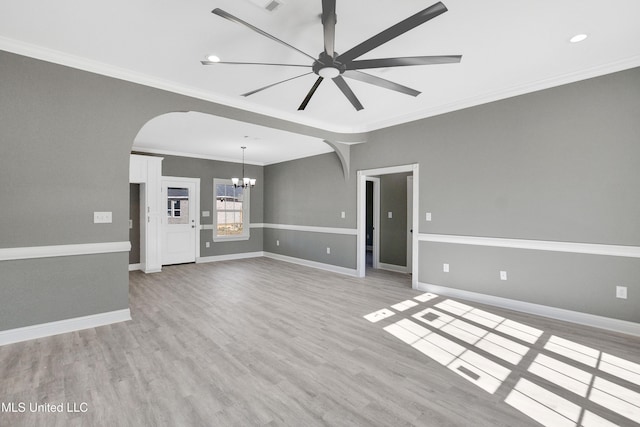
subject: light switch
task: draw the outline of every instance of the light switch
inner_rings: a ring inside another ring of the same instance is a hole
[[[347,212],[343,211],[341,213],[341,217],[343,220],[346,216],[346,213]]]
[[[390,220],[393,216],[392,212],[390,210],[388,213],[388,217]]]
[[[505,271],[500,271],[500,279],[506,281],[507,279],[507,272]]]
[[[616,297],[622,299],[627,299],[627,287],[625,286],[616,286]]]
[[[94,223],[112,223],[112,212],[94,212]]]
[[[327,254],[330,254],[330,247],[327,247]]]

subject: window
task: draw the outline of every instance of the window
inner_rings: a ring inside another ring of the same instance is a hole
[[[214,179],[214,241],[235,240],[245,240],[249,238],[249,189],[235,188],[229,179]]]
[[[189,224],[189,188],[167,187],[167,208],[168,224]]]
[[[181,211],[180,200],[173,200],[169,199],[168,202],[168,216],[171,217],[180,217],[181,215]]]

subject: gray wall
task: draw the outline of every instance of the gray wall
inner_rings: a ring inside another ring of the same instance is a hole
[[[7,248],[129,241],[129,158],[134,138],[145,123],[158,115],[176,111],[198,111],[328,139],[351,140],[359,135],[340,135],[111,78],[0,51],[0,200],[11,200],[11,208],[0,219],[0,248]],[[55,274],[48,274],[52,259],[33,259],[18,261],[0,261],[0,330],[8,329],[128,308],[128,255],[93,255],[90,263],[84,262],[82,256],[65,259]],[[112,224],[93,224],[93,211],[112,211]],[[71,301],[52,308],[46,295],[56,294],[56,301]],[[99,281],[92,274],[98,271],[105,273]]]
[[[380,262],[400,266],[406,266],[407,248],[407,177],[411,174],[407,173],[399,173],[397,174],[389,174],[380,176],[380,256]],[[392,218],[388,218],[388,212],[392,212]]]
[[[356,269],[356,236],[335,234],[265,228],[264,233],[264,251],[281,255],[352,269]],[[327,248],[331,249],[327,255]]]
[[[4,261],[0,263],[0,325],[5,330],[70,318],[85,316],[128,308],[128,286],[116,286],[128,282],[128,256],[125,252],[108,254],[72,256],[26,260]]]
[[[634,69],[373,132],[367,143],[352,146],[350,179],[346,182],[334,153],[264,168],[263,222],[352,228],[356,227],[355,170],[419,162],[420,168],[420,233],[502,237],[640,246],[640,201],[637,193],[640,123],[640,69]],[[173,111],[200,111],[332,140],[349,141],[361,139],[362,135],[340,135],[0,51],[0,198],[13,204],[0,219],[0,248],[128,241],[129,198],[128,171],[130,148],[137,132],[151,118]],[[566,262],[566,255],[552,252],[532,256],[529,251],[457,248],[468,257],[451,262],[464,267],[467,275],[445,283],[438,260],[453,259],[446,244],[420,244],[420,279],[463,289],[533,302],[541,295],[550,305],[639,322],[640,290],[638,260],[595,256],[577,256]],[[64,258],[0,261],[0,330],[127,308],[127,254],[105,254]],[[321,253],[306,254],[305,249],[348,244],[342,236],[308,233],[291,253],[320,259]],[[504,262],[511,265],[510,289],[477,279],[491,259],[491,271]],[[113,211],[113,224],[92,224],[93,211]],[[629,286],[629,300],[617,300],[613,297],[616,284]],[[262,241],[262,248],[271,248],[274,234]],[[577,272],[581,270],[594,273],[588,281]],[[531,290],[540,287],[539,276],[547,282],[534,296]],[[433,222],[423,221],[426,211],[433,213]],[[346,262],[327,259],[353,267],[353,259]]]
[[[367,143],[353,146],[352,170],[419,162],[420,166],[420,232],[629,245],[638,245],[640,241],[640,200],[637,193],[640,125],[640,68],[622,72],[517,97],[374,132]],[[433,221],[424,220],[424,212],[433,212]]]
[[[202,225],[213,225],[213,178],[229,179],[240,174],[242,165],[238,163],[174,156],[163,156],[162,171],[163,176],[187,177],[192,178],[200,178],[200,220]],[[200,241],[200,256],[203,257],[235,253],[263,251],[262,228],[251,228],[250,233],[250,239],[245,241],[213,242],[213,230],[201,230]],[[250,223],[263,223],[263,197],[265,185],[262,166],[245,165],[246,175],[257,179],[256,184],[250,191]],[[210,211],[210,217],[202,217],[202,211]],[[206,242],[210,242],[210,248],[206,248]]]
[[[638,280],[640,276],[640,263],[637,259],[620,257],[478,246],[420,242],[420,281],[475,292],[598,315],[638,322],[638,292]],[[615,298],[615,285],[629,285],[629,300]],[[501,281],[498,273],[502,270],[507,271],[507,281]],[[450,264],[450,273],[443,273],[442,263]]]
[[[269,195],[265,203],[265,222],[336,226],[336,211],[356,212],[356,170],[419,163],[419,232],[439,234],[640,246],[640,199],[637,188],[640,177],[640,119],[640,68],[629,70],[372,132],[367,142],[351,146],[351,179],[338,185],[338,169],[332,173],[328,155],[266,167],[265,177],[279,203],[269,204]],[[640,322],[640,259],[443,244],[420,242],[419,280],[428,283],[631,321]],[[314,197],[298,196],[304,180],[311,181],[310,189],[321,187],[321,191],[309,191]],[[616,285],[628,286],[628,300],[615,299]],[[320,238],[310,233],[306,242],[298,242],[299,247],[311,245]],[[318,207],[337,205],[322,216],[316,215]],[[507,270],[509,281],[499,281],[499,270]],[[442,273],[442,265],[450,262],[451,274]],[[432,212],[432,222],[425,221],[425,212]],[[314,184],[326,176],[326,184]],[[355,227],[355,221],[347,221],[349,227]]]
[[[335,153],[329,153],[311,157],[265,166],[265,181],[269,184],[265,186],[264,223],[271,223],[347,228],[356,228],[356,207],[354,203],[356,194],[354,178],[349,182],[345,182],[341,164]],[[345,219],[341,218],[341,211],[345,211]]]
[[[640,198],[638,194],[640,147],[640,119],[640,68],[621,72],[484,105],[374,132],[367,143],[353,146],[352,170],[419,162],[420,170],[419,233],[593,243],[640,246]],[[639,259],[475,247],[421,242],[420,247],[419,281],[631,321],[640,322],[640,280]],[[615,285],[628,285],[629,297],[626,301],[615,298]],[[508,282],[496,281],[500,269],[508,272]],[[443,262],[450,262],[452,271],[448,275],[442,272]],[[432,212],[432,222],[425,221],[425,212]]]
[[[322,155],[266,166],[264,172],[265,181],[264,222],[268,224],[277,224],[340,228],[356,228],[355,187],[349,182],[345,182],[341,164],[335,152]],[[264,236],[264,251],[354,269],[356,268],[356,236],[336,234],[286,230],[266,228]],[[276,245],[276,240],[280,240],[280,246]],[[329,247],[331,254],[325,253]],[[344,210],[345,218],[340,217]]]

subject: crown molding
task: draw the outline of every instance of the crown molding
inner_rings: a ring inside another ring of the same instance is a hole
[[[352,131],[369,132],[431,117],[476,106],[547,89],[609,74],[640,66],[640,54],[631,57],[566,74],[545,79],[537,80],[527,83],[489,92],[432,108],[418,111],[369,124],[362,129],[352,129]]]
[[[348,134],[354,133],[350,127],[337,126],[292,113],[284,112],[245,101],[199,89],[124,68],[115,66],[52,49],[0,36],[0,49],[9,52],[97,74],[122,80],[222,105],[298,124],[312,127],[329,132]]]
[[[640,66],[640,55],[630,57],[569,73],[489,92],[431,108],[393,117],[385,120],[351,126],[339,126],[262,106],[230,97],[212,93],[171,81],[161,79],[145,74],[51,49],[0,36],[0,49],[17,54],[139,84],[258,114],[335,133],[350,134],[365,133],[389,127],[517,96],[604,75]]]

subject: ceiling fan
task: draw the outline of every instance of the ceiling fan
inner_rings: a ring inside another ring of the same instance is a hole
[[[462,55],[400,57],[356,60],[361,56],[372,50],[447,11],[445,5],[440,1],[377,34],[345,52],[341,54],[335,53],[335,29],[337,20],[336,9],[336,0],[322,0],[322,13],[321,18],[324,31],[324,51],[316,58],[219,8],[214,9],[212,13],[228,20],[244,26],[257,33],[296,51],[308,57],[313,61],[311,65],[264,63],[238,62],[201,61],[203,65],[229,64],[285,66],[296,67],[312,67],[310,72],[271,84],[243,94],[245,97],[286,82],[314,73],[319,76],[297,110],[304,110],[321,83],[326,78],[330,78],[358,111],[364,108],[342,76],[416,97],[421,92],[391,81],[359,71],[365,69],[450,63],[457,63],[461,61]]]

